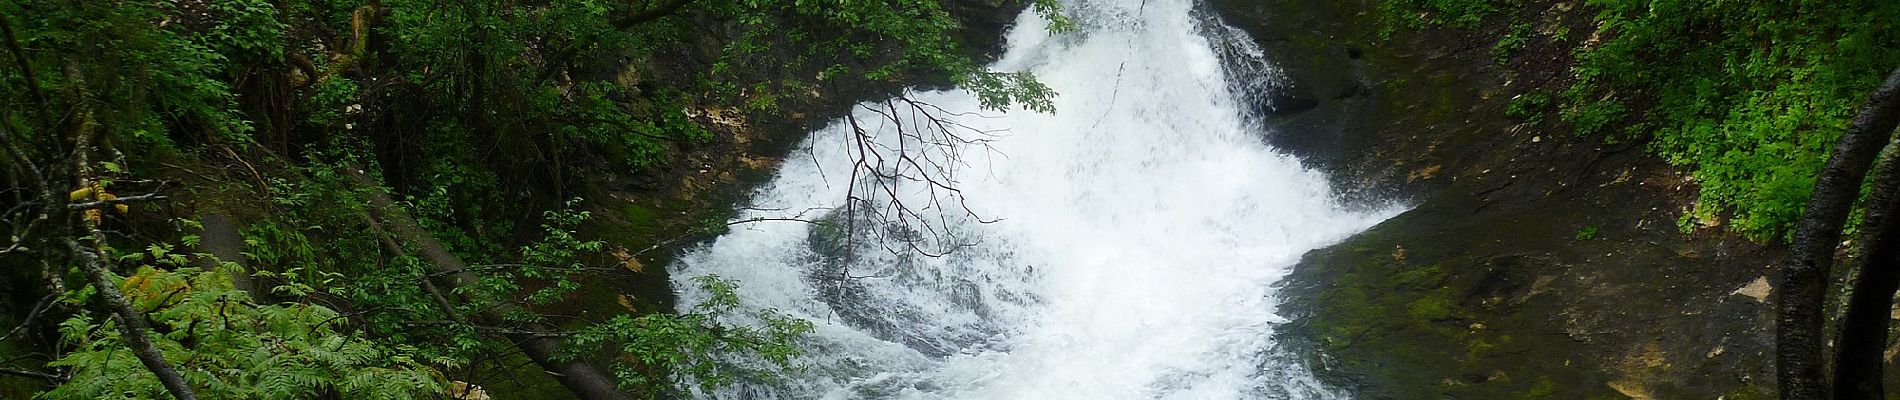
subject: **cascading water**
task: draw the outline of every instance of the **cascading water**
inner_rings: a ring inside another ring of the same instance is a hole
[[[856,109],[856,126],[842,121],[813,135],[737,219],[804,219],[739,224],[732,232],[686,254],[672,267],[685,309],[708,296],[691,283],[696,276],[715,275],[738,282],[743,308],[776,310],[817,324],[803,344],[805,369],[772,382],[745,383],[713,398],[1189,399],[1342,397],[1320,387],[1300,365],[1287,359],[1272,341],[1276,304],[1273,287],[1304,252],[1340,239],[1393,214],[1392,210],[1357,210],[1340,204],[1322,175],[1266,145],[1243,93],[1267,90],[1276,77],[1247,38],[1204,13],[1190,0],[1075,0],[1064,7],[1079,29],[1051,35],[1043,18],[1025,12],[1007,38],[1009,50],[992,70],[1031,72],[1058,92],[1055,113],[978,113],[978,99],[964,91],[906,93],[906,101],[865,103]]]

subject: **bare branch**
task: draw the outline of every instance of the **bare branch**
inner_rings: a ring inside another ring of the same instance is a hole
[[[61,376],[43,372],[5,368],[0,368],[0,375],[9,375],[47,380],[55,384],[64,383],[67,379]]]
[[[79,203],[71,203],[67,205],[67,209],[74,210],[100,209],[117,205],[152,201],[165,200],[170,198],[167,196],[155,193],[142,195],[121,197],[111,199]]]
[[[8,18],[0,17],[0,33],[6,41],[7,48],[11,54],[16,67],[20,69],[30,96],[37,108],[44,112],[48,103],[39,85],[39,81],[35,76],[35,72],[28,60],[24,51],[17,38]]]
[[[527,264],[508,263],[500,264],[471,265],[463,268],[433,272],[425,276],[428,277],[438,277],[456,274],[466,272],[470,272],[508,268],[525,268],[579,272],[614,272],[620,270],[616,268],[600,267],[558,267]]]
[[[753,218],[726,222],[724,226],[734,226],[753,223],[778,221],[789,222],[797,222],[815,225],[825,225],[825,222],[801,218],[806,213],[814,210],[807,210],[793,217],[763,218]],[[704,232],[697,232],[688,230],[689,232],[653,244],[644,249],[630,253],[630,256],[637,256],[670,246],[686,239],[705,234]]]
[[[119,322],[123,340],[145,367],[153,372],[168,391],[179,400],[193,400],[197,398],[194,390],[172,366],[152,343],[148,335],[150,328],[142,313],[135,310],[113,282],[103,260],[92,249],[81,244],[71,237],[63,237],[64,241],[80,261],[80,266],[100,295],[101,299]]]
[[[940,257],[974,244],[961,241],[951,229],[951,214],[962,214],[979,223],[991,223],[1001,220],[984,218],[969,207],[956,175],[959,169],[969,165],[963,158],[967,146],[995,152],[990,143],[998,130],[985,130],[964,124],[951,117],[985,117],[973,112],[951,112],[935,105],[905,96],[898,96],[880,103],[858,106],[862,110],[875,116],[879,126],[868,126],[855,115],[845,117],[848,152],[853,158],[846,203],[847,231],[846,244],[849,248],[860,231],[855,225],[860,218],[886,225],[887,229],[867,231],[877,236],[878,246],[893,253],[909,253],[931,257]],[[910,204],[903,191],[920,190],[921,204]],[[893,132],[891,137],[878,137],[887,131]],[[871,196],[859,195],[862,189]],[[910,189],[909,184],[921,185]]]
[[[434,321],[402,321],[403,325],[427,327],[463,327],[487,333],[528,336],[534,338],[562,338],[572,336],[577,333],[570,331],[549,331],[515,328],[478,325],[465,322],[440,320]]]
[[[382,185],[374,181],[359,168],[347,169],[347,177],[361,186],[376,189],[362,192],[363,200],[370,206],[372,223],[378,218],[389,225],[371,225],[386,246],[399,253],[403,247],[395,240],[399,238],[415,246],[418,251],[417,256],[437,272],[463,270],[447,275],[449,283],[456,285],[471,284],[480,279],[466,270],[468,264],[445,247],[441,241],[428,232],[384,192],[380,191]],[[549,338],[519,333],[506,333],[521,351],[546,371],[556,375],[557,379],[578,397],[585,399],[629,399],[628,395],[619,391],[611,378],[585,362],[558,360],[558,341]],[[436,288],[431,278],[421,279],[423,286],[455,321],[464,321],[468,319],[457,315],[448,294]],[[509,302],[502,302],[493,306],[507,314],[522,309]],[[534,331],[553,331],[551,326],[529,326]]]
[[[58,293],[44,295],[29,311],[29,312],[19,325],[9,331],[6,335],[0,336],[0,341],[4,341],[10,339],[16,334],[23,331],[28,327],[31,326],[41,313],[51,305],[52,301],[58,297]]]

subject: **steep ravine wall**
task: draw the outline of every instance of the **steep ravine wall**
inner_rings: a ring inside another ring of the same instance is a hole
[[[1694,196],[1694,184],[1635,144],[1605,145],[1600,139],[1574,136],[1556,117],[1533,123],[1506,117],[1505,103],[1517,94],[1567,85],[1569,49],[1534,45],[1519,59],[1501,63],[1487,52],[1506,28],[1500,17],[1473,29],[1392,30],[1383,38],[1374,0],[1311,2],[1288,0],[1215,0],[1216,8],[1228,21],[1251,31],[1290,80],[1291,90],[1275,98],[1304,99],[1268,121],[1271,142],[1329,173],[1355,198],[1405,200],[1413,209],[1346,241],[1308,254],[1285,284],[1282,309],[1291,319],[1282,339],[1303,349],[1326,382],[1352,389],[1361,399],[1611,399],[1766,398],[1772,387],[1772,317],[1764,277],[1782,249],[1756,244],[1717,227],[1683,234],[1675,223]],[[1529,1],[1512,18],[1591,33],[1591,12],[1576,1]]]

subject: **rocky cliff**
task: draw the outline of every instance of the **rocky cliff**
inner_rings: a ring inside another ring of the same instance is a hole
[[[1676,223],[1695,197],[1696,185],[1674,168],[1644,153],[1641,143],[1606,144],[1601,138],[1576,136],[1559,118],[1512,118],[1505,113],[1512,97],[1568,86],[1571,48],[1547,37],[1559,31],[1593,32],[1592,12],[1576,1],[1531,1],[1473,28],[1413,30],[1383,25],[1374,1],[1219,0],[1215,8],[1230,22],[1250,31],[1285,72],[1290,87],[1268,99],[1295,99],[1268,121],[1271,142],[1334,176],[1345,194],[1364,202],[1401,201],[1411,210],[1344,242],[1307,254],[1286,283],[1283,309],[1293,321],[1282,330],[1283,341],[1303,349],[1324,379],[1369,399],[1625,398],[1648,399],[1765,397],[1772,384],[1772,309],[1764,300],[1773,290],[1764,278],[1782,251],[1709,226],[1685,235]],[[1501,60],[1488,52],[1509,27],[1507,21],[1532,21],[1531,40],[1517,56]]]

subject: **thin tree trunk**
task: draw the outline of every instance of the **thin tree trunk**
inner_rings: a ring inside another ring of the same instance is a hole
[[[1779,391],[1784,400],[1823,400],[1828,392],[1824,379],[1823,312],[1828,272],[1846,220],[1872,161],[1893,134],[1896,122],[1900,122],[1900,69],[1895,69],[1872,95],[1839,141],[1818,178],[1802,219],[1798,223],[1790,257],[1779,271],[1780,290],[1777,301],[1777,367]]]
[[[178,400],[196,400],[195,391],[152,344],[148,335],[151,329],[143,314],[136,310],[111,279],[115,274],[108,268],[109,261],[101,258],[106,235],[97,227],[97,221],[85,217],[83,211],[78,218],[66,211],[68,203],[60,198],[49,188],[42,188],[46,207],[55,209],[56,220],[62,228],[54,231],[58,238],[70,251],[78,266],[98,292],[98,298],[118,321],[122,339],[144,366],[157,377],[165,389]],[[97,127],[90,110],[82,108],[73,120],[76,125],[72,158],[74,163],[73,176],[76,187],[103,190],[91,174],[91,147]],[[70,65],[66,72],[74,82],[84,82]],[[82,244],[79,238],[82,234],[90,240],[90,244]],[[72,230],[73,225],[83,228],[76,231]],[[89,210],[86,212],[103,212],[103,210]]]
[[[1859,274],[1851,293],[1846,314],[1842,319],[1835,351],[1833,392],[1835,400],[1884,400],[1882,383],[1883,349],[1887,336],[1895,291],[1900,288],[1900,231],[1895,225],[1900,225],[1900,145],[1891,142],[1881,154],[1874,175],[1870,196],[1864,207],[1861,241],[1856,257]]]
[[[423,228],[386,194],[379,190],[366,190],[364,196],[373,213],[377,214],[389,231],[415,247],[420,258],[429,263],[435,273],[447,276],[453,285],[473,285],[478,279],[467,267],[466,262],[447,250],[441,242]],[[582,400],[631,400],[630,396],[618,390],[615,381],[592,366],[578,361],[559,361],[555,359],[559,343],[546,335],[530,334],[508,334],[509,338],[519,349]],[[359,186],[367,188],[382,188],[359,170],[346,171]],[[493,313],[506,314],[522,310],[517,306],[507,302],[494,308]],[[540,332],[552,331],[547,326],[529,326],[528,330]]]
[[[64,241],[79,260],[79,265],[98,292],[101,300],[117,319],[123,341],[132,349],[134,354],[147,369],[154,373],[166,389],[178,400],[196,400],[195,392],[178,372],[166,361],[161,352],[154,347],[148,336],[150,329],[142,313],[135,310],[109,277],[110,273],[92,248],[83,245],[68,236]]]
[[[35,76],[35,72],[16,36],[11,26],[9,18],[0,17],[0,35],[5,41],[16,67],[20,69],[24,83],[28,90],[29,98],[33,103],[34,107],[30,112],[50,112],[47,99],[39,86],[39,82]]]
[[[0,146],[4,146],[10,156],[23,165],[34,176],[31,180],[43,204],[40,219],[54,222],[46,232],[48,246],[64,247],[98,292],[98,298],[118,322],[122,339],[144,366],[157,377],[169,393],[179,400],[196,400],[195,391],[152,344],[148,335],[150,328],[143,314],[134,309],[111,279],[112,275],[106,263],[97,252],[97,245],[104,235],[86,221],[74,221],[75,216],[67,207],[68,203],[51,188],[49,178],[43,171],[22,149],[19,142],[9,129],[0,126]],[[95,246],[88,246],[80,242],[73,225],[82,225]],[[55,284],[55,293],[63,291],[53,273],[48,276]],[[75,148],[83,153],[85,149],[83,138],[90,136],[82,132],[80,145]],[[81,154],[77,158],[82,162],[87,158]]]

